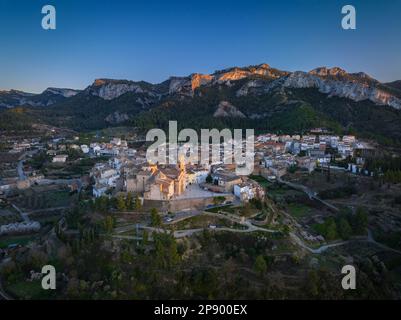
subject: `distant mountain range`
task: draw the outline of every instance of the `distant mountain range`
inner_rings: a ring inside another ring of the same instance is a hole
[[[187,77],[172,77],[168,80],[160,84],[153,84],[142,81],[136,82],[127,80],[97,79],[82,92],[88,93],[106,100],[113,100],[126,93],[143,94],[149,98],[146,103],[153,103],[163,97],[176,94],[193,97],[197,88],[203,86],[224,85],[231,86],[232,82],[245,79],[249,80],[238,90],[237,95],[246,95],[250,93],[263,94],[278,88],[316,88],[321,92],[329,95],[348,98],[355,101],[370,100],[379,105],[388,105],[398,109],[401,109],[401,80],[383,84],[364,73],[348,73],[343,69],[336,67],[332,68],[320,67],[308,72],[290,72],[274,69],[266,64],[241,68],[236,67],[218,71],[211,74],[192,74]],[[24,106],[47,107],[79,94],[81,90],[58,88],[49,88],[39,94],[28,93],[16,90],[0,91],[0,106],[8,108],[18,106]]]
[[[253,127],[258,130],[279,130],[295,132],[303,131],[315,125],[326,126],[337,131],[356,131],[384,139],[398,139],[401,135],[401,81],[382,83],[364,73],[349,73],[338,67],[331,68],[320,67],[308,72],[297,71],[291,72],[275,69],[266,64],[243,67],[236,67],[217,71],[211,74],[201,74],[195,73],[185,77],[172,77],[158,85],[142,81],[137,82],[127,80],[97,79],[84,90],[48,88],[41,94],[30,94],[15,90],[7,91],[0,91],[0,107],[9,108],[22,106],[27,114],[38,121],[69,127],[78,130],[90,130],[115,125],[127,124],[144,129],[155,127],[165,127],[169,120],[177,120],[182,127],[193,127],[197,129],[201,127]]]
[[[20,106],[25,106],[44,107],[52,105],[65,99],[73,96],[79,93],[81,91],[77,90],[60,88],[48,88],[40,94],[27,93],[22,91],[15,90],[5,91],[0,91],[0,107],[9,108]]]

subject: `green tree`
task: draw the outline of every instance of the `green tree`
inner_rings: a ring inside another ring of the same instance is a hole
[[[130,192],[128,192],[126,199],[126,207],[128,210],[132,210],[134,206],[132,193]]]
[[[261,200],[257,198],[254,198],[249,201],[251,205],[252,204],[256,209],[261,210],[262,210],[263,206],[263,204]]]
[[[265,275],[265,274],[267,271],[267,265],[266,261],[262,255],[258,255],[255,261],[254,268],[254,270],[261,276]]]
[[[136,210],[140,210],[142,206],[141,204],[141,200],[140,200],[138,195],[136,195],[134,202],[134,209]]]
[[[94,205],[95,209],[102,213],[106,213],[109,207],[109,201],[108,197],[104,196],[102,196],[97,198],[96,197]]]
[[[352,229],[348,221],[344,218],[340,218],[339,222],[338,223],[338,232],[341,238],[345,240],[348,240],[352,234]]]
[[[284,235],[288,236],[290,232],[290,229],[289,225],[285,224],[282,228],[282,233],[283,231]]]
[[[125,211],[127,209],[126,204],[126,202],[123,196],[124,195],[119,195],[117,198],[117,209],[120,211]]]
[[[225,200],[225,197],[223,196],[217,196],[213,197],[213,204],[216,205],[222,204]]]
[[[111,234],[114,228],[115,222],[112,216],[109,215],[105,217],[104,222],[104,228],[106,232],[106,233]]]
[[[162,221],[160,216],[156,208],[152,208],[150,214],[151,212],[151,226],[156,227],[162,226],[161,225]]]
[[[325,236],[327,240],[333,240],[337,238],[337,228],[335,220],[333,218],[329,218],[325,223]]]
[[[206,183],[211,184],[213,183],[213,179],[211,175],[209,174],[206,178]]]
[[[177,244],[175,239],[172,235],[164,233],[159,233],[155,232],[157,233],[153,233],[154,244],[155,248],[155,263],[157,267],[161,268],[165,268],[169,269],[175,266],[179,263],[180,259],[177,248]]]
[[[366,233],[366,232],[368,225],[368,219],[366,211],[361,207],[358,207],[355,215],[354,222],[354,231],[355,233],[360,235]]]

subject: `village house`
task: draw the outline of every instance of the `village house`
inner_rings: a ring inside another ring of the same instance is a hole
[[[95,184],[93,187],[93,196],[95,197],[99,197],[104,196],[109,188],[107,187],[109,186],[99,184]]]
[[[252,199],[263,199],[265,195],[265,193],[264,189],[260,185],[255,182],[249,180],[243,182],[239,184],[234,185],[234,187],[233,191],[236,197],[237,197],[243,202],[247,202]]]
[[[95,180],[95,185],[93,189],[93,195],[96,197],[103,195],[107,190],[118,187],[116,186],[120,178],[120,172],[117,170],[111,167],[107,164],[102,163],[100,164],[96,164],[89,175]]]
[[[80,150],[81,148],[81,150],[84,154],[88,154],[90,150],[88,146],[86,145],[81,145]]]
[[[54,163],[65,163],[68,157],[68,155],[55,155],[52,161]]]
[[[316,161],[307,156],[303,156],[305,157],[298,157],[297,160],[297,166],[302,169],[305,170],[307,170],[310,174],[316,167]]]
[[[215,171],[212,175],[213,183],[218,186],[221,187],[224,192],[233,192],[234,186],[235,184],[239,184],[242,181],[240,177],[236,175],[232,172],[223,170],[217,170],[219,171]]]

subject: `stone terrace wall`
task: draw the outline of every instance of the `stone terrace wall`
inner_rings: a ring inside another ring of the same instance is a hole
[[[200,198],[194,198],[174,200],[167,201],[149,200],[144,199],[144,208],[147,209],[155,208],[161,211],[169,211],[173,212],[180,211],[186,209],[201,209],[210,204],[213,204],[213,197],[204,197]],[[224,195],[227,201],[233,201],[235,196],[230,194],[231,195]]]

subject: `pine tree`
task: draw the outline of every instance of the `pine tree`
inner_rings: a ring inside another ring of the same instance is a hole
[[[365,234],[367,229],[368,223],[368,219],[366,211],[363,208],[359,207],[356,212],[354,220],[354,230],[356,234]]]
[[[154,227],[159,227],[161,224],[161,218],[156,208],[152,208],[151,211],[151,225]]]
[[[347,240],[348,240],[352,233],[352,229],[350,225],[346,219],[345,218],[341,218],[338,223],[338,232],[342,239]]]
[[[141,200],[139,198],[137,194],[134,201],[134,209],[136,210],[140,210],[142,206],[141,204]]]
[[[333,218],[329,218],[326,222],[325,231],[325,236],[327,240],[333,240],[337,238],[337,228],[336,223]]]
[[[262,276],[266,273],[267,269],[267,265],[266,261],[262,255],[258,255],[260,256],[257,256],[256,261],[255,259],[254,270],[261,276]]]
[[[126,203],[124,198],[123,195],[119,195],[117,199],[117,209],[120,211],[124,211],[128,208],[126,208]]]
[[[126,207],[128,210],[132,210],[134,205],[133,202],[133,198],[132,193],[129,192],[127,195],[126,200]]]

